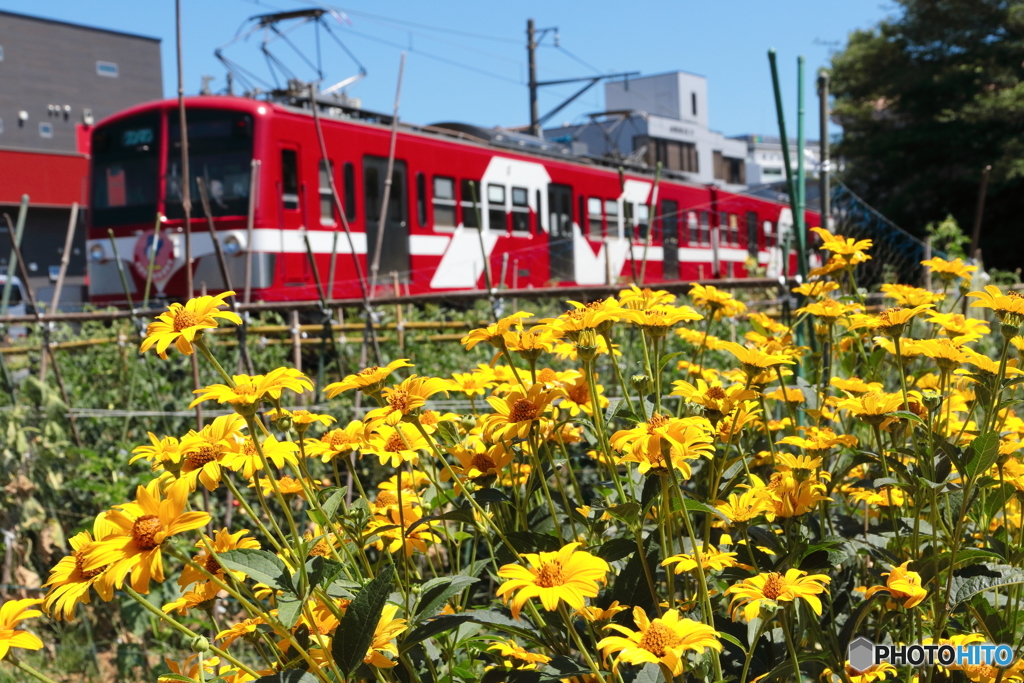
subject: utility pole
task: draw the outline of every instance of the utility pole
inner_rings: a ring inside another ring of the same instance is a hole
[[[801,54],[797,60],[798,105],[797,116],[797,172],[796,189],[797,197],[795,222],[797,242],[799,252],[798,257],[799,273],[802,281],[806,281],[807,275],[806,228],[805,222],[806,192],[805,165],[804,86],[804,58]]]
[[[532,18],[527,20],[527,43],[529,78],[530,127],[530,134],[536,136],[540,136],[540,130],[539,115],[537,93],[536,52],[537,44],[535,38],[536,33],[534,20]]]
[[[829,108],[829,73],[823,69],[818,74],[818,85],[820,120],[820,159],[819,186],[821,217],[821,227],[831,230],[830,217],[831,210],[830,201],[830,156],[828,130]]]
[[[986,165],[983,170],[977,203],[973,227],[969,258],[977,260],[984,206],[991,165]]]

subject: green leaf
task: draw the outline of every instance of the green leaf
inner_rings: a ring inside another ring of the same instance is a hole
[[[483,610],[474,610],[457,614],[443,615],[433,618],[412,631],[400,646],[400,652],[404,653],[419,642],[457,628],[463,624],[471,622],[490,626],[497,630],[516,635],[534,643],[538,642],[538,635],[536,627],[528,620],[521,616],[518,621],[497,611]]]
[[[958,576],[953,579],[952,591],[950,600],[954,605],[968,600],[974,595],[1008,585],[1024,584],[1024,570],[1008,565],[985,563],[973,569],[981,569],[984,573],[972,575],[968,577]]]
[[[191,678],[179,674],[169,673],[164,674],[160,674],[159,679],[162,681],[177,681],[185,683],[196,683],[195,679]]]
[[[290,576],[283,561],[274,554],[264,550],[254,549],[235,549],[217,555],[218,561],[227,569],[241,572],[256,581],[265,584],[274,589],[294,593],[295,591],[292,585]]]
[[[853,612],[847,619],[839,635],[838,644],[839,652],[846,653],[848,649],[849,644],[857,633],[860,626],[867,615],[874,600],[882,594],[877,592],[870,597],[861,602]]]
[[[975,438],[969,446],[965,455],[965,464],[966,474],[969,478],[973,478],[989,469],[995,462],[998,457],[998,451],[1000,439],[998,432],[992,431],[981,434]]]
[[[388,597],[395,572],[394,565],[388,565],[372,580],[365,585],[351,602],[335,634],[332,647],[332,654],[340,669],[347,675],[351,674],[363,660],[372,641],[373,635]]]
[[[685,508],[689,511],[696,511],[713,514],[717,516],[727,524],[731,522],[727,516],[714,507],[687,497],[684,501]]]
[[[460,593],[468,586],[479,581],[475,577],[455,575],[455,576],[434,578],[422,585],[420,597],[414,613],[416,617],[411,621],[415,624],[434,616],[443,608],[450,598]]]
[[[335,517],[338,509],[344,500],[346,493],[346,487],[342,487],[333,491],[326,501],[322,503],[321,508],[329,520]]]
[[[441,421],[436,426],[435,435],[447,446],[453,446],[459,444],[461,440],[458,427],[454,422],[448,421]]]
[[[298,620],[305,600],[292,597],[281,597],[277,599],[278,611],[278,618],[286,628],[292,628]]]
[[[925,424],[923,420],[918,416],[912,412],[900,410],[895,412],[891,413],[891,416],[897,418],[904,419],[921,424]]]
[[[631,527],[638,522],[641,509],[639,504],[631,502],[613,506],[606,509],[609,515]]]
[[[618,537],[610,540],[601,545],[595,554],[599,557],[609,562],[611,562],[623,559],[637,549],[635,541],[622,537]]]
[[[746,649],[737,638],[725,632],[719,631],[718,634],[718,638],[719,638],[734,645],[740,649],[745,655],[746,653]]]

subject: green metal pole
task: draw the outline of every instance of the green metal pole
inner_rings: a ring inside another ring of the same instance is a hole
[[[768,56],[771,70],[782,151],[786,175],[787,187],[795,227],[797,214],[795,188],[786,131],[775,50],[773,48],[768,50]],[[788,254],[782,263],[783,274],[788,276]]]
[[[804,56],[798,56],[797,62],[798,82],[797,155],[797,195],[795,223],[796,227],[798,250],[798,263],[801,280],[806,282],[807,276],[807,262],[805,213],[806,197],[805,156],[805,139],[804,82]]]
[[[14,245],[9,256],[6,278],[3,289],[2,298],[0,301],[0,315],[7,315],[12,281],[15,275],[16,263],[16,253],[15,248],[20,245],[24,231],[29,201],[29,195],[23,194],[22,196],[14,235],[11,236]],[[27,282],[22,285],[27,288],[28,284]]]

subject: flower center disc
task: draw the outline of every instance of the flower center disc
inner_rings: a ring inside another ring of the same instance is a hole
[[[539,569],[537,575],[537,583],[540,587],[549,588],[564,585],[564,577],[561,563],[558,561],[544,563]]]
[[[537,409],[532,402],[525,398],[520,398],[515,401],[510,411],[509,422],[522,422],[535,419],[537,413]]]
[[[164,530],[163,525],[158,517],[154,515],[145,515],[136,519],[132,527],[131,535],[136,544],[145,550],[149,550],[157,547],[159,544],[155,537]]]
[[[776,600],[782,592],[784,588],[784,583],[782,575],[772,571],[768,576],[762,592],[766,599]]]
[[[204,445],[196,451],[189,452],[185,457],[185,467],[182,469],[187,472],[199,469],[206,464],[215,460],[218,451],[213,447],[209,445]]]
[[[470,464],[471,468],[474,468],[485,474],[493,470],[497,470],[497,464],[490,456],[485,453],[478,453],[473,456]]]
[[[192,312],[182,308],[175,316],[173,324],[173,328],[175,332],[179,332],[198,323],[198,319]]]
[[[673,635],[670,630],[661,623],[653,622],[650,626],[643,634],[638,644],[638,647],[648,651],[660,658],[664,656],[667,648],[671,646],[673,639]]]
[[[85,557],[84,553],[75,553],[75,561],[76,569],[84,580],[92,579],[102,573],[107,567],[107,565],[105,565],[90,571],[86,571],[83,569]]]
[[[384,451],[388,452],[400,452],[407,449],[400,433],[397,431],[389,437],[385,445]]]

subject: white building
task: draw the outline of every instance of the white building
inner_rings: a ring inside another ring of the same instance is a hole
[[[592,115],[587,123],[543,130],[544,139],[570,146],[576,154],[614,159],[622,162],[653,167],[659,162],[667,174],[703,184],[715,184],[732,191],[785,180],[781,146],[778,137],[754,135],[728,137],[709,128],[707,82],[703,76],[680,71],[614,81],[605,84],[606,112]],[[818,161],[818,142],[807,142],[805,149],[808,178],[816,173]],[[791,140],[791,161],[796,166],[796,147]]]
[[[744,142],[746,146],[746,184],[751,187],[772,184],[785,181],[785,169],[781,142],[779,136],[770,136],[749,134],[732,138]],[[816,177],[819,169],[820,150],[818,141],[805,141],[804,156],[807,177]],[[795,139],[789,139],[789,152],[794,175],[798,161]]]

